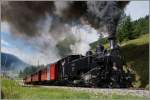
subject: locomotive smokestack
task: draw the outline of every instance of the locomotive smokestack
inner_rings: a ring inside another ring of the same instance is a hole
[[[114,37],[110,37],[108,38],[109,42],[110,49],[114,49],[116,46],[116,37],[112,36]]]

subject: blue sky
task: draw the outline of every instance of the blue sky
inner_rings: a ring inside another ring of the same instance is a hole
[[[28,63],[30,63],[30,59],[32,59],[32,56],[37,54],[36,53],[35,51],[34,53],[35,48],[33,48],[30,44],[29,45],[27,41],[22,39],[23,38],[17,38],[12,35],[11,34],[9,26],[9,24],[5,22],[1,22],[1,51],[4,52],[13,54],[17,56],[23,60]],[[141,17],[143,17],[149,14],[149,2],[147,1],[131,1],[127,6],[125,10],[125,13],[128,15],[130,15],[132,20],[136,20]],[[38,60],[34,61],[37,62],[37,61]]]

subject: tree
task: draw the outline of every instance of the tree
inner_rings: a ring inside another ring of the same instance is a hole
[[[117,34],[119,42],[125,41],[137,38],[138,37],[143,34],[149,33],[149,16],[145,16],[144,18],[140,18],[138,19],[139,20],[131,21],[130,16],[125,16],[124,14],[124,16],[121,20],[117,28]]]
[[[134,38],[136,37],[134,35],[136,34],[133,34],[133,29],[131,20],[130,16],[126,16],[118,26],[117,29],[117,33],[119,42],[121,42],[125,40],[135,39]]]
[[[19,75],[19,77],[23,77],[23,74],[22,70],[20,70]]]
[[[36,72],[40,67],[30,66],[28,67],[27,67],[22,71],[20,71],[19,76],[20,77],[24,77],[31,74]]]
[[[133,26],[134,30],[133,29],[134,34],[142,35],[143,34],[149,33],[149,18],[148,20],[149,16],[145,16],[144,18],[141,18],[133,22]]]

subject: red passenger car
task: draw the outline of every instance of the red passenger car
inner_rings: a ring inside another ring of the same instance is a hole
[[[38,72],[37,72],[33,74],[32,77],[32,82],[38,82],[39,80],[39,76]]]
[[[58,72],[58,67],[56,63],[52,64],[47,65],[45,68],[44,68],[31,75],[26,77],[25,79],[24,77],[24,83],[27,84],[31,84],[34,83],[32,84],[38,83],[36,84],[41,83],[45,83],[46,82],[47,83],[51,81],[55,81],[58,80],[59,73]]]
[[[51,64],[50,67],[50,80],[58,80],[58,68],[57,64]]]
[[[47,68],[45,68],[41,70],[41,81],[47,81],[47,71],[48,73]]]
[[[24,83],[26,84],[30,84],[32,81],[31,76],[28,76],[24,78]]]
[[[50,74],[50,80],[55,80],[56,78],[55,72],[56,74],[55,70],[56,72],[55,68],[55,64],[51,64],[50,67],[50,72],[49,70]]]

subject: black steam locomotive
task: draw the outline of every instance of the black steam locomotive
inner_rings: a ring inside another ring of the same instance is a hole
[[[43,83],[55,85],[62,85],[73,86],[88,87],[92,87],[111,88],[124,88],[131,87],[134,76],[126,67],[126,71],[123,67],[125,67],[125,63],[124,59],[121,55],[119,46],[115,45],[114,41],[110,39],[110,48],[109,50],[105,49],[103,45],[100,43],[97,48],[95,53],[91,52],[93,51],[88,51],[86,54],[86,56],[78,55],[71,55],[64,58],[54,63],[43,69],[42,69],[35,73],[24,78],[24,83],[27,84],[43,84]]]

